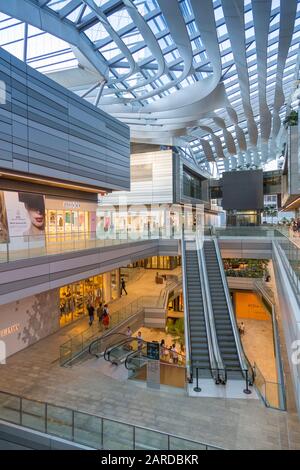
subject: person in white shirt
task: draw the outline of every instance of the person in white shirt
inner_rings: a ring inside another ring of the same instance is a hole
[[[176,346],[177,345],[173,344],[171,350],[173,362],[174,364],[178,364],[178,353],[176,347]]]

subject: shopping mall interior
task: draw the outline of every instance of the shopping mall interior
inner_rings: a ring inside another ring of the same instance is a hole
[[[187,451],[212,450],[300,450],[300,124],[297,119],[300,100],[300,0],[0,0],[0,450],[51,449]]]

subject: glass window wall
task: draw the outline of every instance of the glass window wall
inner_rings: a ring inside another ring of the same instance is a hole
[[[106,274],[101,274],[60,288],[60,326],[64,326],[86,315],[87,315],[87,305],[89,302],[96,306],[98,306],[100,302],[105,302],[109,300],[105,298],[103,276]],[[114,300],[120,297],[119,287],[119,269],[118,269],[111,272],[111,300]]]

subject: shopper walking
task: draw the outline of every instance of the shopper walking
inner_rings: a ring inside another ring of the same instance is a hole
[[[102,321],[103,313],[103,306],[102,302],[100,302],[98,307],[97,310],[96,310],[99,323],[103,322]]]
[[[107,303],[106,305],[105,303],[103,310],[102,321],[103,326],[106,331],[109,327],[110,321],[110,316]]]
[[[123,277],[121,280],[121,297],[123,292],[124,291],[127,296],[128,294],[126,288],[126,283]]]
[[[127,341],[124,347],[124,349],[128,350],[132,350],[132,345],[130,344],[132,340],[132,334],[133,334],[131,329],[130,326],[128,326],[126,332]]]
[[[138,350],[141,354],[143,346],[143,341],[142,334],[139,330],[137,338],[138,348]]]
[[[245,326],[243,322],[241,322],[239,326],[239,331],[241,336],[245,335]]]
[[[94,319],[94,314],[95,310],[94,306],[90,303],[88,303],[87,310],[88,310],[89,320],[89,325],[92,326]]]

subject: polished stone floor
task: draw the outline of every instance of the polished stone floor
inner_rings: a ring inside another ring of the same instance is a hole
[[[173,388],[157,390],[146,389],[130,381],[117,379],[103,374],[95,367],[89,367],[83,364],[69,368],[59,366],[59,347],[62,342],[77,331],[87,327],[87,319],[83,319],[76,324],[65,328],[8,359],[7,364],[0,366],[0,389],[27,397],[115,419],[150,428],[172,433],[187,438],[230,449],[300,449],[300,421],[293,408],[287,413],[265,408],[261,401],[256,400],[222,399],[186,396],[183,392],[177,393]],[[131,302],[135,296],[146,295],[154,290],[153,280],[156,272],[148,271],[149,279],[144,283],[140,283],[140,287],[128,285],[129,295],[120,301]],[[162,287],[157,284],[157,289]]]
[[[242,338],[243,347],[248,358],[252,364],[256,363],[267,382],[277,382],[277,378],[276,361],[274,353],[273,331],[271,319],[269,321],[265,321],[242,318],[245,326],[245,334]]]

